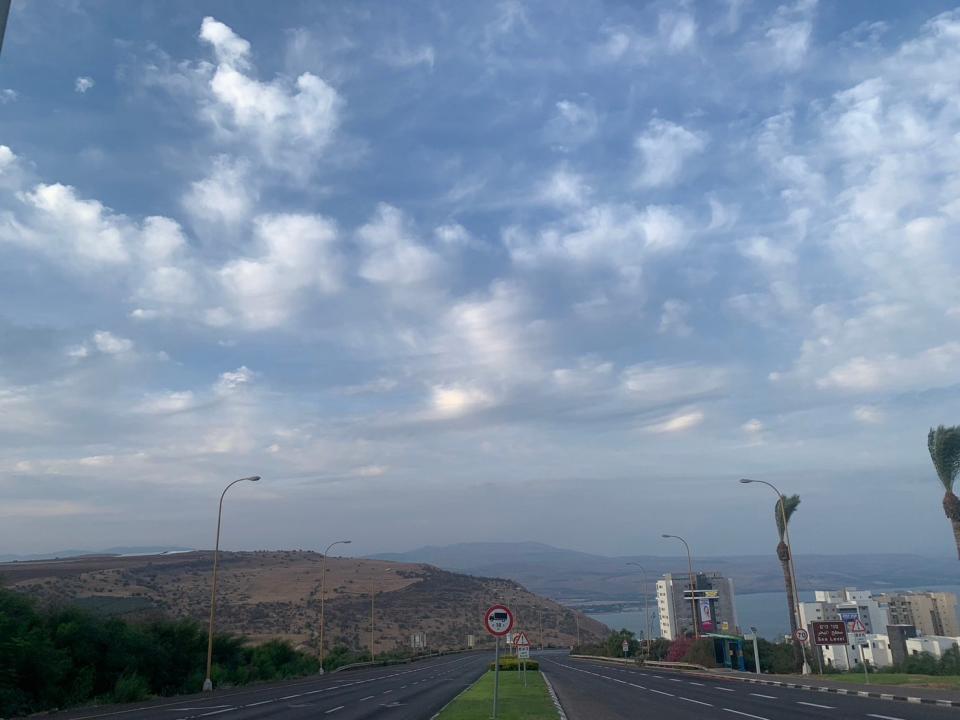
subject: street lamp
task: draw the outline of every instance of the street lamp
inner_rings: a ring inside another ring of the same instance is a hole
[[[219,503],[213,570],[210,614],[208,632],[208,642],[205,679],[202,688],[204,692],[210,692],[213,688],[211,676],[212,664],[212,653],[216,595],[218,571],[219,542],[222,516],[223,500],[227,491],[235,484],[246,481],[256,482],[260,480],[261,476],[249,476],[232,481],[224,489],[221,495]]]
[[[630,561],[632,562],[627,562],[628,565],[637,567],[641,572],[642,578],[642,586],[644,614],[644,624],[646,635],[647,649],[649,652],[650,634],[650,619],[648,609],[648,601],[647,594],[648,590],[647,581],[647,577],[645,569],[639,563]]]
[[[680,536],[668,534],[662,534],[662,538],[671,538],[680,540],[684,545],[686,549],[688,560],[689,581],[691,592],[691,598],[692,620],[694,626],[695,638],[699,639],[700,635],[699,630],[699,624],[697,620],[695,592],[696,588],[696,579],[693,571],[692,558],[689,546],[686,540]]]
[[[324,551],[322,559],[321,577],[320,620],[319,650],[320,660],[320,666],[322,671],[324,656],[324,616],[325,594],[325,569],[327,556],[331,548],[339,544],[350,544],[352,541],[348,539],[335,541],[329,544]]]
[[[742,478],[738,481],[742,484],[760,483],[767,486],[775,492],[779,499],[779,504],[784,530],[784,539],[788,552],[788,567],[794,599],[792,610],[794,617],[795,630],[801,626],[799,599],[793,553],[789,533],[788,521],[785,510],[785,498],[778,488],[771,483],[764,480],[758,480]],[[806,658],[806,653],[803,652],[802,672],[806,675],[812,673]],[[802,646],[799,640],[794,638],[795,643]]]

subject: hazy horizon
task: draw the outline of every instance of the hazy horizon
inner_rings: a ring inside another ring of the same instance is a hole
[[[0,548],[10,554],[127,545],[212,546],[219,493],[234,477],[264,476],[232,488],[224,504],[223,548],[313,548],[349,536],[355,555],[517,535],[606,555],[682,553],[662,532],[685,536],[697,555],[772,554],[777,541],[770,488],[737,484],[745,476],[770,481],[803,500],[789,527],[797,555],[880,552],[949,556],[955,545],[925,441],[929,427],[960,422],[960,9],[948,2],[571,2],[272,4],[200,0],[86,2],[13,3],[0,65]]]

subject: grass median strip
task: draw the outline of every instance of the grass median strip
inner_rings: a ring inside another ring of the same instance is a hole
[[[523,687],[522,673],[516,672],[501,672],[498,707],[498,720],[557,720],[557,713],[542,677],[539,672],[527,671],[527,688]],[[492,708],[494,681],[494,672],[488,671],[476,684],[461,695],[440,713],[438,720],[489,720]]]

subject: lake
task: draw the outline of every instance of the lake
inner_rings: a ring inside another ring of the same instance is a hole
[[[746,630],[751,626],[757,627],[760,636],[773,640],[789,633],[789,617],[786,602],[786,595],[782,592],[770,592],[768,593],[738,594],[736,598],[737,611],[741,629]],[[644,622],[642,610],[606,613],[589,613],[591,617],[616,630],[625,628],[639,634],[644,630]],[[956,593],[960,597],[960,585],[945,585],[908,589],[918,591],[944,591]],[[659,622],[655,601],[652,597],[649,602],[651,617],[651,627],[655,636],[659,633]],[[800,591],[801,602],[812,602],[815,598],[813,591]]]

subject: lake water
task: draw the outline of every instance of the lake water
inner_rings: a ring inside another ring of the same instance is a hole
[[[738,618],[743,630],[755,625],[761,637],[773,640],[789,633],[789,618],[785,592],[771,592],[767,593],[737,594],[736,599]],[[589,613],[591,617],[616,630],[625,628],[639,634],[644,630],[643,611],[627,611],[608,613]],[[956,585],[915,587],[913,590],[924,590],[953,592],[960,596],[960,586]],[[659,621],[655,601],[651,598],[649,602],[651,618],[651,627],[655,637],[658,633]],[[812,602],[815,598],[813,591],[800,591],[801,602]]]

